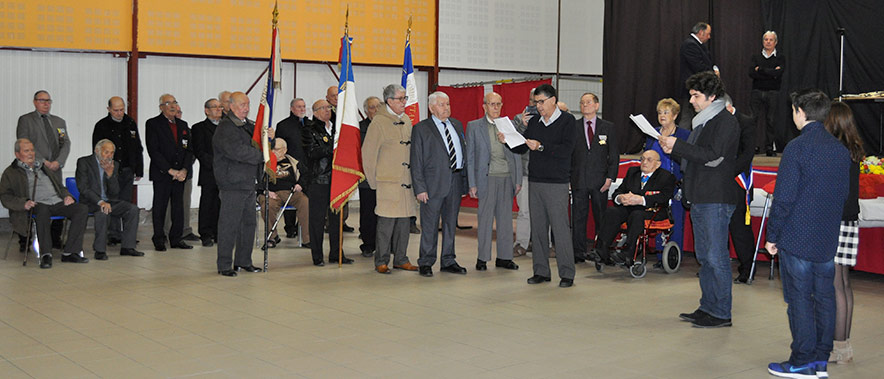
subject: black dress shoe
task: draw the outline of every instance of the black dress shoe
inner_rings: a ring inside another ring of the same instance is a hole
[[[182,240],[189,241],[200,241],[200,237],[194,234],[194,233],[190,233],[182,237]]]
[[[28,241],[26,236],[23,236],[19,235],[19,252],[20,252],[24,253],[27,247]]]
[[[233,277],[237,276],[237,272],[233,270],[219,270],[218,272],[219,274],[224,276]]]
[[[157,251],[165,251],[167,250],[164,244],[154,244],[156,252]]]
[[[510,270],[518,270],[519,266],[511,260],[497,259],[496,259],[495,263],[495,267],[502,268]]]
[[[107,260],[108,258],[107,254],[105,252],[101,252],[97,251],[94,254],[94,259],[99,260]]]
[[[81,256],[77,254],[70,254],[68,255],[62,255],[61,261],[63,262],[80,263],[88,263],[90,259]]]
[[[428,277],[432,277],[433,275],[432,267],[430,266],[420,266],[419,269],[419,273],[421,276]]]
[[[487,269],[487,263],[484,261],[477,259],[477,263],[476,263],[475,267],[477,271],[486,271]]]
[[[551,281],[551,277],[547,277],[538,275],[534,275],[528,279],[527,282],[529,284],[539,284],[545,282],[549,282]]]
[[[286,234],[286,238],[292,239],[297,237],[297,232],[293,231],[287,231]]]
[[[343,256],[341,260],[341,263],[344,264],[351,264],[355,261],[354,260],[345,256]],[[336,259],[329,258],[329,263],[338,263],[338,260]]]
[[[120,255],[129,256],[144,256],[144,253],[131,248],[122,248],[120,251]]]
[[[343,232],[351,233],[355,231],[356,230],[352,227],[346,224],[345,223],[342,227]]]
[[[563,278],[562,278],[559,284],[559,287],[564,288],[572,287],[573,285],[573,279]]]
[[[121,242],[122,241],[118,238],[109,238],[107,242],[107,245],[110,246],[115,246],[120,244]]]
[[[179,243],[171,244],[170,246],[171,248],[180,249],[191,249],[194,247],[192,246],[187,244],[182,241],[177,242]]]
[[[413,224],[410,227],[410,234],[421,234],[421,232],[420,228]]]
[[[736,278],[733,281],[734,284],[748,284],[748,277],[745,277],[741,275]]]
[[[202,240],[202,246],[207,247],[211,247],[215,244],[214,243],[212,239]]]
[[[325,265],[324,261],[320,261],[318,262],[314,262],[313,265],[318,267],[322,267],[325,266]]]
[[[468,271],[466,269],[455,262],[455,263],[454,263],[448,266],[442,267],[441,266],[440,271],[457,274],[465,275]]]
[[[241,271],[239,270],[250,272],[260,272],[264,271],[260,268],[259,268],[252,265],[248,266],[234,266],[234,270],[237,271]]]
[[[363,250],[362,248],[361,256],[366,258],[373,257],[374,255],[374,249],[370,248],[364,248]]]
[[[308,242],[306,243],[302,243],[301,247],[304,248],[310,249],[311,248],[311,244]]]
[[[43,269],[47,269],[52,267],[52,256],[48,254],[46,254],[41,257],[40,262],[40,268]]]

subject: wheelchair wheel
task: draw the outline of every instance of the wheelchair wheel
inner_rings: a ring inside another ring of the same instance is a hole
[[[677,243],[673,241],[669,241],[669,242],[665,244],[663,249],[662,256],[663,267],[666,273],[671,274],[675,273],[679,270],[682,258],[681,251]]]
[[[637,279],[643,278],[646,275],[647,271],[647,267],[644,263],[636,262],[630,267],[629,271],[632,276]]]

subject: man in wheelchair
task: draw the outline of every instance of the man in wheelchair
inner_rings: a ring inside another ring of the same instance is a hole
[[[672,197],[675,187],[675,177],[670,173],[662,168],[659,154],[651,149],[642,153],[639,167],[631,167],[627,172],[621,184],[614,192],[612,196],[615,206],[607,208],[602,219],[602,223],[599,233],[597,247],[589,253],[590,259],[603,264],[613,264],[610,248],[621,227],[622,222],[627,222],[627,241],[622,251],[627,253],[615,253],[613,258],[618,262],[630,265],[636,246],[636,242],[644,229],[644,221],[653,218],[658,221],[668,218],[668,202]],[[659,207],[659,211],[655,212],[655,207]]]

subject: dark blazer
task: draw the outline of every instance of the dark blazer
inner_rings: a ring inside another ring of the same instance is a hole
[[[310,120],[306,116],[302,119],[300,119],[292,113],[290,111],[290,116],[280,121],[276,127],[276,137],[281,138],[286,141],[288,154],[291,155],[300,162],[304,160],[305,156],[302,139],[302,130]]]
[[[331,179],[332,163],[334,151],[333,141],[335,129],[332,122],[331,134],[327,132],[323,121],[318,120],[314,117],[306,126],[303,131],[302,141],[305,157],[301,164],[302,186],[313,184],[331,184]]]
[[[200,172],[198,180],[198,185],[203,186],[215,186],[214,168],[213,137],[218,126],[213,123],[208,119],[193,125],[192,134],[194,156],[199,160],[200,166]]]
[[[642,172],[639,166],[629,168],[620,186],[612,193],[612,199],[619,195],[631,192],[645,197],[646,206],[628,206],[627,208],[631,210],[643,209],[648,207],[667,206],[669,201],[672,197],[675,189],[675,177],[666,170],[661,167],[654,171],[643,189],[641,186],[641,180]]]
[[[412,182],[415,195],[426,192],[430,198],[442,198],[449,194],[451,175],[461,175],[463,185],[458,195],[468,194],[468,181],[466,175],[469,162],[467,158],[465,140],[462,122],[449,117],[448,120],[457,132],[460,141],[464,167],[460,172],[454,173],[450,170],[448,151],[444,136],[438,130],[432,118],[428,117],[415,125],[412,134],[410,157]]]
[[[581,117],[575,121],[574,147],[571,162],[572,167],[570,180],[572,189],[601,189],[606,179],[616,180],[619,167],[619,153],[614,123],[596,117],[597,123],[591,145],[591,149],[587,148],[585,132],[585,119]]]
[[[746,115],[742,113],[737,113],[736,116],[740,129],[740,134],[738,151],[735,163],[735,177],[742,173],[747,175],[751,175],[750,170],[754,156],[755,136],[755,118]],[[741,203],[745,202],[745,193],[736,181],[734,181],[737,188],[736,192],[738,196],[738,201]],[[749,195],[750,202],[754,196],[750,190]]]
[[[101,186],[99,182],[99,173],[102,171],[97,162],[94,154],[79,158],[77,162],[76,172],[75,179],[76,177],[77,188],[80,192],[79,202],[88,206],[90,212],[94,213],[100,210],[98,203],[101,199]],[[117,178],[119,174],[119,165],[115,160],[114,165],[113,174],[111,178],[104,177],[105,192],[109,203],[114,204],[119,202],[119,195],[120,187]]]
[[[263,153],[252,145],[252,133],[254,129],[254,123],[247,119],[245,123],[237,118],[231,111],[221,119],[213,138],[214,165],[213,166],[215,179],[219,190],[245,190],[254,191],[256,184],[260,179],[263,172],[262,167],[264,163]]]
[[[173,136],[167,119],[160,113],[157,117],[147,120],[145,130],[147,150],[150,158],[149,173],[149,180],[154,181],[158,180],[171,182],[172,178],[168,173],[168,169],[187,169],[187,178],[192,178],[192,165],[194,158],[191,143],[191,133],[186,122],[180,119],[175,119],[178,137],[177,141]]]
[[[27,235],[28,223],[28,211],[24,209],[25,202],[32,197],[28,192],[27,172],[19,166],[15,158],[12,162],[3,172],[2,177],[0,177],[0,203],[9,210],[10,220],[15,232],[23,236]],[[41,170],[50,180],[58,196],[62,199],[70,195],[66,188],[62,185],[58,176],[44,166],[41,166]]]
[[[739,197],[735,193],[734,179],[736,170],[735,163],[739,142],[740,130],[736,118],[725,109],[705,123],[693,145],[686,140],[678,139],[673,147],[672,154],[674,159],[685,159],[689,162],[687,166],[681,165],[684,173],[684,197],[692,203],[717,203],[736,204]],[[721,159],[719,163],[708,163]],[[692,135],[699,130],[694,129]]]
[[[16,138],[25,138],[32,142],[34,146],[36,159],[40,161],[58,161],[63,168],[71,150],[71,142],[65,120],[49,113],[48,118],[53,131],[48,137],[40,114],[35,110],[19,117],[16,130]],[[61,178],[60,169],[59,172],[53,174]],[[57,146],[57,151],[53,151],[52,146]]]
[[[712,55],[706,44],[700,44],[698,40],[689,35],[683,42],[680,49],[680,80],[679,85],[682,95],[687,96],[689,92],[685,87],[686,80],[692,75],[700,72],[713,70],[713,60]]]
[[[144,175],[143,156],[144,147],[143,147],[136,122],[129,115],[124,114],[123,119],[119,122],[114,121],[109,113],[106,117],[98,121],[95,125],[92,136],[92,143],[93,147],[100,139],[109,139],[115,144],[115,154],[114,159],[120,163],[120,168],[128,167],[132,169],[134,176],[141,177]]]

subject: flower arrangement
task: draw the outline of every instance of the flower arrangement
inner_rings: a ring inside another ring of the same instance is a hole
[[[861,173],[866,174],[884,175],[884,162],[876,156],[868,156],[861,162]]]
[[[859,192],[860,199],[873,199],[878,197],[884,195],[884,161],[875,156],[867,156],[860,165]]]

